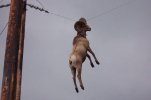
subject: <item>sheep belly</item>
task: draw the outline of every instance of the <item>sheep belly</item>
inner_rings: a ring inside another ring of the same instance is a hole
[[[75,50],[75,52],[76,52],[82,56],[83,55],[84,56],[87,52],[86,46],[85,48],[83,45],[78,45]]]

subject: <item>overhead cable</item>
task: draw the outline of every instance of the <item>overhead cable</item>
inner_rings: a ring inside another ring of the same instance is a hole
[[[0,33],[0,37],[6,28],[8,24],[8,21]]]

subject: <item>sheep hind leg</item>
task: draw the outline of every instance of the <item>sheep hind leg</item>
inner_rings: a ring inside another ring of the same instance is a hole
[[[82,64],[81,66],[77,68],[77,73],[78,71],[77,77],[79,81],[81,89],[85,90],[84,89],[84,88],[81,76],[82,68]]]
[[[76,92],[78,93],[79,92],[76,82],[76,69],[72,67],[71,70],[73,76],[73,80],[75,87]]]

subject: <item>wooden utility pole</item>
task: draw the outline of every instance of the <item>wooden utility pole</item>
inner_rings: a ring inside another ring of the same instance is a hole
[[[18,57],[17,70],[17,74],[16,79],[17,77],[16,82],[17,80],[16,85],[16,95],[15,98],[16,96],[15,100],[20,100],[21,96],[21,87],[22,73],[22,69],[23,57],[24,43],[25,30],[25,26],[26,14],[26,5],[27,1],[25,0],[23,0],[22,6],[21,17],[21,22],[20,31],[19,42]]]
[[[4,68],[2,84],[1,99],[2,100],[20,100],[21,84],[22,65],[23,49],[24,40],[25,22],[25,17],[26,13],[25,12],[26,4],[26,0],[11,0],[10,12],[9,17],[8,28],[6,44],[5,59],[4,64]]]

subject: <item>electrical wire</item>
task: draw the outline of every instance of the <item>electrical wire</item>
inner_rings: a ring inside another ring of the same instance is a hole
[[[0,33],[0,37],[6,28],[8,24],[8,21]]]
[[[48,13],[50,12],[44,9],[31,4],[25,4],[28,6],[35,9],[41,11],[45,11],[43,12]]]
[[[113,8],[109,10],[99,14],[92,17],[88,18],[88,20],[92,20],[102,16],[111,12],[117,9],[121,8],[130,4],[136,1],[137,0],[132,0],[134,1],[127,2]]]
[[[49,12],[49,13],[58,17],[59,17],[72,21],[77,21],[72,18],[70,18],[66,16],[52,12]],[[45,9],[44,5],[38,0],[36,0],[42,7],[43,8]]]
[[[43,9],[44,7],[44,6],[39,0],[35,0],[43,7],[43,8],[39,8],[39,7],[29,4],[26,4],[32,8],[37,9],[35,10],[46,11],[44,12],[49,13],[58,17],[72,21],[77,21],[75,19],[71,18],[68,17],[61,14],[53,13],[55,12],[50,12],[44,9]],[[134,2],[135,1],[136,1],[138,0],[133,0],[133,1],[127,2],[117,6],[109,10],[94,16],[87,19],[88,21],[93,20],[104,15],[109,13],[120,8],[130,4]]]
[[[72,21],[77,21],[72,18],[67,17],[63,15],[58,14],[51,12],[49,13],[58,17]]]
[[[35,0],[43,7],[41,8],[40,8],[31,4],[27,4],[28,6],[35,9],[40,11],[44,11],[45,13],[49,13],[58,17],[72,21],[77,21],[72,18],[70,18],[61,14],[53,13],[55,12],[50,12],[44,9],[44,5],[38,0]],[[88,21],[93,20],[104,15],[109,13],[115,10],[130,4],[138,0],[132,0],[134,1],[127,2],[113,8],[109,10],[94,16],[87,19]],[[5,4],[7,5],[0,5],[0,8],[7,7],[11,5],[9,4]],[[1,1],[2,1],[3,0],[1,0]]]
[[[45,13],[49,13],[58,17],[72,21],[77,21],[73,19],[63,15],[52,12],[49,12],[49,11],[42,8],[40,8],[36,6],[31,4],[27,4],[27,6],[28,6],[35,9],[35,10],[44,11]]]
[[[10,4],[6,4],[4,5],[0,5],[0,8],[2,8],[10,6]]]

